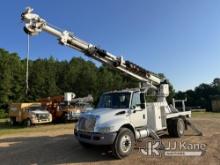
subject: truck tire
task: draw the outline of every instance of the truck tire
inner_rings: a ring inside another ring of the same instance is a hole
[[[33,124],[32,123],[30,119],[26,119],[24,122],[24,126],[27,127],[29,127]]]
[[[185,125],[185,124],[182,118],[178,118],[174,119],[168,120],[167,124],[168,126],[168,132],[171,137],[182,137],[184,135]]]
[[[126,128],[121,128],[117,136],[113,145],[112,146],[112,150],[114,155],[117,159],[121,159],[129,155],[133,150],[135,142],[135,138],[133,133],[130,129]]]
[[[10,120],[10,124],[11,126],[15,126],[17,123],[16,122],[16,118],[15,117],[11,117]]]

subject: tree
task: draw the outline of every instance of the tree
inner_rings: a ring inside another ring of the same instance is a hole
[[[220,86],[220,78],[216,78],[214,79],[212,84],[214,85],[212,86]]]
[[[72,92],[76,93],[77,97],[82,97],[87,95],[92,94],[96,102],[101,94],[106,91],[113,90],[128,88],[134,88],[139,86],[138,81],[133,78],[123,74],[119,71],[112,69],[105,65],[98,67],[90,61],[86,61],[81,58],[73,58],[69,61],[59,61],[51,57],[44,59],[29,60],[29,90],[27,96],[25,93],[25,83],[26,63],[26,59],[20,59],[16,53],[10,53],[4,50],[5,49],[0,49],[0,101],[1,105],[7,105],[11,102],[34,101],[41,98],[58,95],[62,95],[66,92]],[[173,95],[174,91],[173,87],[169,81],[168,82],[170,85],[170,99]],[[160,77],[165,77],[162,73]]]
[[[6,104],[10,102],[12,101],[10,100],[20,100],[22,99],[22,95],[20,93],[23,89],[22,78],[23,68],[20,59],[16,53],[11,53],[11,54],[3,49],[0,49],[0,93],[0,103],[2,104]]]
[[[44,66],[45,64],[45,68],[47,72],[45,84],[46,88],[46,95],[48,96],[52,96],[59,95],[61,92],[60,88],[57,85],[57,81],[58,77],[57,73],[59,69],[58,67],[57,69],[57,61],[51,56],[50,58],[46,60]]]
[[[180,99],[183,96],[187,97],[187,101],[186,105],[192,107],[199,107],[207,109],[209,111],[211,111],[212,107],[211,106],[211,102],[213,97],[218,96],[220,95],[220,78],[215,78],[211,84],[207,84],[203,83],[196,87],[195,88],[194,90],[188,90],[184,92],[179,92],[175,94],[176,97]]]

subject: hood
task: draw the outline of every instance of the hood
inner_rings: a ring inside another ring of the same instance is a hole
[[[102,108],[98,108],[91,111],[85,112],[81,114],[80,118],[87,118],[85,119],[89,122],[87,123],[93,123],[94,125],[94,117],[95,119],[94,131],[97,132],[99,127],[109,126],[118,125],[116,124],[120,122],[125,120],[123,119],[127,119],[128,115],[128,109],[120,109]],[[84,121],[86,120],[81,120]],[[84,123],[86,123],[85,121]],[[115,128],[117,128],[116,126]]]
[[[114,116],[118,116],[124,114],[126,114],[128,110],[129,109],[119,109],[103,108],[96,108],[98,109],[94,109],[90,111],[88,111],[82,114],[84,115],[81,116],[91,116],[89,115],[96,116],[102,116],[102,118],[106,118],[104,117],[110,118]]]

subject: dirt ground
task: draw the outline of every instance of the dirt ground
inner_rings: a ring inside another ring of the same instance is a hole
[[[144,147],[146,143],[145,140],[137,144],[133,153],[127,158],[120,160],[115,160],[107,149],[97,147],[89,149],[82,148],[74,137],[73,134],[73,124],[63,124],[59,125],[58,129],[47,129],[46,131],[38,132],[33,132],[27,133],[23,132],[14,134],[4,135],[0,135],[0,164],[6,165],[9,164],[23,165],[30,164],[106,164],[104,165],[113,164],[133,164],[131,165],[140,164],[186,164],[184,165],[193,164],[213,164],[220,165],[220,119],[216,118],[197,118],[192,121],[202,130],[204,136],[192,136],[195,134],[190,130],[186,132],[184,137],[180,139],[171,138],[163,135],[162,140],[165,144],[169,141],[184,141],[188,143],[200,143],[207,144],[207,150],[203,156],[189,156],[185,157],[179,156],[174,157],[168,156],[153,157],[143,155],[140,151],[138,147]],[[31,128],[34,129],[44,128],[49,126],[38,126],[38,128]]]

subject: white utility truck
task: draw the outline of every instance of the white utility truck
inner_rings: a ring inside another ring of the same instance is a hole
[[[32,12],[34,10],[28,7],[21,15],[22,19],[25,23],[24,30],[28,35],[35,35],[42,31],[49,33],[57,37],[60,44],[73,48],[83,53],[89,57],[107,65],[114,69],[119,70],[125,74],[137,79],[141,82],[141,87],[136,89],[128,89],[117,91],[113,91],[105,93],[101,96],[98,106],[91,111],[82,114],[74,130],[75,136],[83,146],[94,145],[110,145],[114,154],[117,158],[122,158],[128,156],[133,150],[135,142],[139,139],[150,136],[159,141],[159,135],[163,132],[168,130],[170,136],[176,137],[180,137],[184,135],[184,130],[187,129],[187,124],[199,132],[188,119],[191,117],[191,111],[185,111],[179,112],[173,105],[169,106],[165,98],[169,95],[169,85],[156,74],[120,57],[115,56],[108,52],[82,40],[76,37],[74,34],[67,31],[61,31],[47,23],[47,21],[41,18],[38,14]],[[154,90],[157,94],[157,100],[154,102],[147,102],[145,99],[149,90]]]

